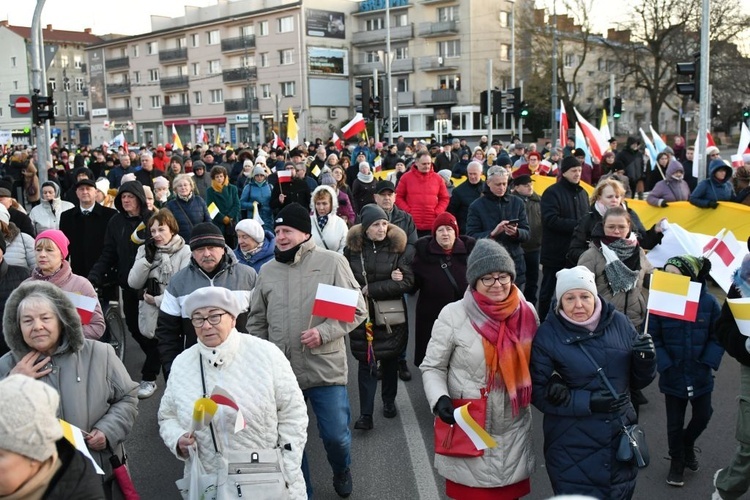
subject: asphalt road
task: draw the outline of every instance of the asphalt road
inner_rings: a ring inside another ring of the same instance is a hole
[[[406,382],[400,381],[397,400],[398,416],[390,421],[382,417],[382,403],[376,398],[375,428],[371,431],[353,431],[352,453],[353,499],[384,499],[401,500],[424,499],[444,499],[444,480],[432,469],[432,416],[424,396],[419,370],[412,369],[413,380]],[[708,499],[713,491],[712,480],[714,471],[728,463],[735,447],[734,426],[736,415],[736,396],[739,390],[739,364],[726,355],[717,374],[713,401],[714,413],[708,428],[698,442],[701,470],[695,473],[685,471],[685,486],[681,488],[670,487],[665,481],[669,466],[664,405],[656,380],[644,392],[651,402],[641,408],[641,422],[645,428],[651,453],[651,465],[639,472],[635,499]],[[179,498],[173,482],[182,476],[182,464],[168,451],[159,437],[156,415],[164,384],[160,381],[159,391],[151,398],[140,402],[138,419],[126,443],[131,471],[136,487],[144,500],[166,500]],[[307,449],[310,460],[316,498],[325,500],[338,498],[332,487],[330,469],[311,413]],[[542,415],[534,409],[534,446],[539,467],[532,477],[532,492],[527,499],[544,499],[553,496],[544,465],[542,425]],[[356,360],[349,358],[349,393],[352,410],[352,423],[359,416],[356,371]],[[137,382],[143,355],[132,340],[128,343],[126,365]],[[414,347],[410,341],[409,360]]]

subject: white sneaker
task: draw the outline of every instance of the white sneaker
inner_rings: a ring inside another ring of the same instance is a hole
[[[716,486],[717,479],[719,474],[723,469],[719,469],[714,473],[713,480],[714,491],[712,495],[711,500],[722,500],[722,498]]]
[[[155,381],[141,381],[140,386],[137,393],[137,397],[140,399],[145,399],[150,397],[153,395],[157,388]]]

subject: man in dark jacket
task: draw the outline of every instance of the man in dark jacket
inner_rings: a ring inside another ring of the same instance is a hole
[[[473,161],[468,164],[466,171],[467,173],[467,180],[453,190],[447,210],[456,217],[461,235],[466,235],[466,223],[470,206],[475,200],[479,198],[484,190],[485,185],[481,178],[483,171],[483,167],[481,163],[477,161]]]
[[[29,269],[19,266],[11,266],[4,259],[4,255],[6,248],[6,244],[4,239],[0,237],[0,317],[2,317],[5,309],[6,302],[12,291],[16,289],[21,283],[29,277],[30,273]],[[10,350],[4,340],[2,322],[0,322],[0,357]]]
[[[159,356],[156,339],[143,337],[138,326],[138,291],[128,287],[128,275],[134,263],[138,247],[145,242],[148,232],[147,223],[152,214],[146,206],[146,196],[142,185],[136,181],[124,182],[120,187],[114,203],[119,213],[111,217],[108,223],[101,254],[88,275],[89,281],[96,287],[100,287],[104,284],[105,276],[112,268],[116,269],[118,282],[122,290],[123,310],[127,326],[132,336],[146,355],[142,370],[142,379],[138,393],[139,398],[148,398],[157,390],[155,381],[160,369]]]
[[[136,180],[140,182],[144,186],[149,186],[153,191],[153,179],[164,175],[162,171],[155,168],[153,156],[148,152],[142,152],[140,156],[141,168],[135,172]]]
[[[86,167],[78,167],[69,174],[69,182],[67,185],[71,187],[66,191],[62,197],[62,199],[78,206],[79,201],[76,193],[78,182],[83,179],[89,179],[95,182],[94,174],[92,170]]]
[[[195,225],[189,242],[192,255],[189,265],[176,273],[171,279],[163,295],[157,322],[156,335],[158,342],[158,349],[165,378],[169,375],[173,361],[183,350],[195,344],[197,340],[194,326],[182,307],[185,297],[199,288],[211,286],[225,287],[233,292],[244,309],[237,319],[236,324],[239,331],[246,332],[247,312],[249,308],[251,291],[255,285],[257,274],[251,266],[238,265],[236,257],[230,248],[226,246],[224,237],[220,229],[209,221]]]
[[[640,142],[636,137],[631,136],[627,138],[626,146],[616,155],[615,164],[619,164],[621,168],[625,170],[625,175],[629,179],[631,192],[636,198],[636,188],[637,182],[643,178],[644,172],[643,157],[639,150]]]
[[[582,168],[576,157],[568,156],[562,160],[560,168],[561,176],[558,182],[545,190],[541,198],[541,208],[543,227],[540,260],[543,270],[543,275],[540,291],[538,312],[541,321],[546,318],[556,286],[556,273],[566,266],[566,256],[574,231],[580,220],[589,210],[587,193],[580,185]]]
[[[530,230],[530,238],[520,245],[523,250],[526,267],[526,283],[523,292],[526,300],[536,305],[538,292],[539,270],[540,253],[542,234],[541,205],[541,197],[533,191],[533,178],[527,174],[519,176],[513,180],[513,193],[524,203]]]
[[[526,266],[521,243],[529,240],[530,232],[524,203],[517,197],[512,195],[508,190],[508,183],[510,179],[510,172],[503,167],[493,166],[488,170],[487,179],[483,196],[474,201],[469,208],[466,227],[467,235],[476,239],[485,238],[493,239],[502,245],[508,252],[514,261],[516,272],[515,283],[522,291],[526,281]]]

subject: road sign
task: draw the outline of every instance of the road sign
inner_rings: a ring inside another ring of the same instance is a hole
[[[11,118],[26,118],[30,115],[32,106],[30,97],[26,95],[17,95],[10,95]]]

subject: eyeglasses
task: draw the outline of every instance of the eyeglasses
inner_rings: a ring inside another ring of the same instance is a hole
[[[206,317],[192,317],[191,320],[192,325],[196,328],[201,328],[204,324],[207,320],[209,324],[214,326],[219,324],[221,322],[223,315],[228,314],[226,311],[222,313],[213,314]]]
[[[484,276],[480,278],[481,283],[486,287],[492,287],[497,281],[501,285],[506,285],[510,284],[512,279],[510,275],[504,274],[506,275],[501,275],[496,277],[492,276]]]

